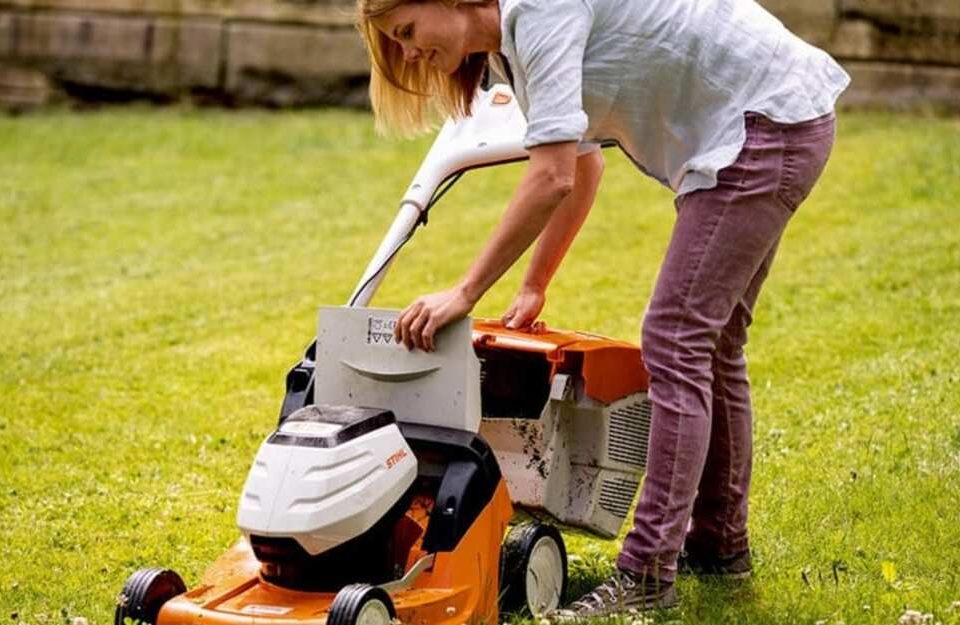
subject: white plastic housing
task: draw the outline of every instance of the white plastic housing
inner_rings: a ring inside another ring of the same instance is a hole
[[[315,379],[315,396],[320,403],[389,408],[400,422],[438,426],[477,432],[481,418],[480,387],[480,364],[472,345],[472,320],[467,318],[443,327],[435,336],[435,351],[409,350],[393,338],[393,331],[400,311],[374,308],[320,307],[318,324]]]
[[[249,541],[250,535],[293,538],[311,555],[317,555],[366,531],[392,506],[414,481],[417,471],[416,459],[396,424],[390,424],[330,448],[262,443],[243,489],[237,517],[238,526]],[[290,424],[305,430],[327,424]],[[322,436],[330,433],[316,431]]]
[[[548,512],[563,523],[584,528],[604,536],[616,536],[629,514],[645,467],[650,427],[650,403],[644,391],[631,394],[606,405],[576,392],[564,392],[567,375],[557,374],[550,395],[539,419],[484,419],[479,432],[494,449],[515,506]]]

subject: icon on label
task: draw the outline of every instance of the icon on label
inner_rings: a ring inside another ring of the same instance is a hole
[[[366,342],[370,345],[381,345],[390,346],[399,344],[394,335],[394,330],[396,326],[397,320],[392,318],[368,316]]]

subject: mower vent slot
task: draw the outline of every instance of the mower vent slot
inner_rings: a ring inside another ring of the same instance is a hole
[[[600,507],[621,519],[626,518],[631,506],[639,484],[639,482],[622,478],[606,479],[601,485],[601,491],[599,501]]]
[[[482,417],[490,419],[506,418],[511,419],[538,419],[549,397],[551,366],[543,354],[480,348],[476,350],[481,366],[481,395]]]
[[[652,405],[648,398],[643,399],[619,408],[610,413],[609,456],[613,460],[631,465],[639,469],[645,469],[650,431]]]

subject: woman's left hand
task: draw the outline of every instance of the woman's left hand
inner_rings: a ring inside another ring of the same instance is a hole
[[[466,296],[462,287],[458,286],[444,291],[419,297],[400,313],[394,332],[396,339],[404,344],[409,349],[419,348],[425,351],[435,351],[434,335],[440,328],[469,314],[475,303]]]
[[[526,330],[531,328],[545,305],[545,294],[544,289],[538,287],[524,286],[519,291],[506,313],[502,316],[501,321],[506,328]]]

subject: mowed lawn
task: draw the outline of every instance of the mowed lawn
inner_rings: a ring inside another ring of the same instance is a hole
[[[344,303],[389,223],[430,141],[390,142],[375,138],[368,114],[326,111],[274,113],[135,107],[80,114],[56,111],[0,121],[0,623],[60,624],[78,617],[106,625],[125,577],[141,566],[174,567],[191,585],[213,559],[236,539],[235,504],[256,448],[276,422],[286,372],[313,337],[317,306]],[[758,309],[748,350],[755,398],[755,467],[750,524],[757,575],[747,586],[682,580],[682,609],[656,618],[690,623],[895,623],[908,609],[931,615],[930,623],[960,624],[960,120],[879,114],[843,113],[835,154],[820,185],[790,225]],[[597,205],[550,289],[544,317],[551,325],[637,340],[642,313],[675,217],[670,194],[639,174],[617,153],[611,152]],[[395,265],[374,304],[400,308],[418,294],[446,287],[461,275],[498,219],[523,169],[516,165],[470,173],[446,196]],[[619,544],[569,532],[573,592],[586,589],[609,571]],[[479,304],[478,316],[500,315],[522,275],[516,268]]]

